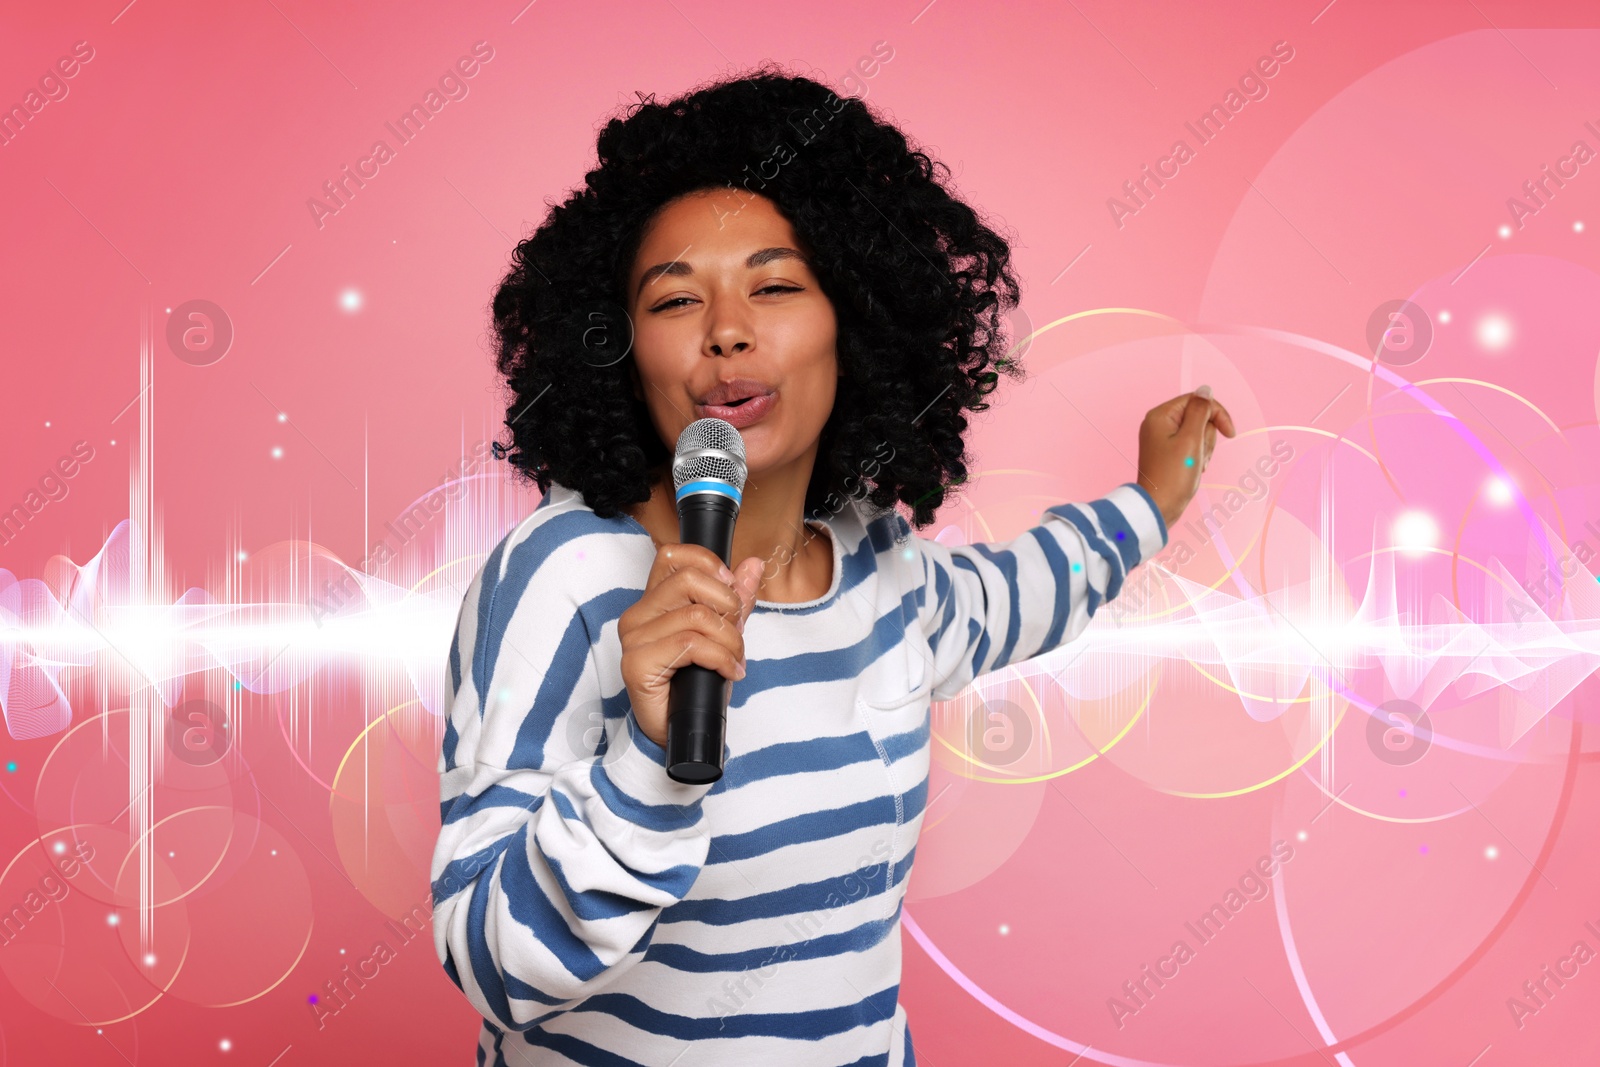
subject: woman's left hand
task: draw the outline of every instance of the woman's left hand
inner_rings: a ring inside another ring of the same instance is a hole
[[[1201,476],[1209,462],[1218,430],[1231,439],[1237,432],[1228,411],[1210,395],[1210,387],[1204,385],[1190,393],[1185,393],[1150,410],[1141,424],[1137,483],[1149,493],[1159,508],[1170,530],[1177,522],[1198,490]]]

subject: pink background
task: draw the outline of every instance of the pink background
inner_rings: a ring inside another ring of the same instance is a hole
[[[237,717],[228,758],[204,767],[169,758],[147,801],[154,929],[141,941],[128,807],[141,763],[124,662],[146,664],[149,650],[99,648],[73,666],[41,665],[54,604],[74,574],[104,622],[118,605],[238,604],[304,597],[344,563],[359,568],[383,525],[451,478],[504,417],[488,353],[486,304],[512,245],[589,167],[595,130],[639,91],[665,97],[769,57],[870,101],[953,169],[956,187],[1016,239],[1029,382],[1009,386],[973,435],[983,475],[926,536],[1009,539],[1053,501],[1090,499],[1132,477],[1139,419],[1153,404],[1208,381],[1239,424],[1124,625],[1153,626],[1132,666],[991,677],[981,693],[1028,720],[1033,744],[1005,765],[961,754],[970,701],[935,707],[936,768],[906,914],[904,999],[920,1062],[1243,1064],[1588,1064],[1600,1056],[1600,962],[1559,963],[1580,943],[1600,954],[1596,665],[1597,433],[1600,161],[1588,160],[1532,214],[1506,204],[1582,141],[1600,152],[1600,15],[1583,3],[1029,4],[476,3],[447,5],[109,4],[16,8],[0,41],[0,105],[19,104],[79,41],[90,57],[0,150],[6,335],[0,423],[0,509],[29,509],[0,562],[0,651],[12,664],[0,769],[0,910],[49,878],[54,841],[88,843],[95,857],[0,950],[0,1064],[470,1062],[477,1016],[401,919],[422,902],[437,809],[431,644],[395,679],[353,654],[342,667],[237,644],[162,674],[161,700],[215,699]],[[464,501],[421,537],[391,581],[452,612],[480,552],[538,498],[478,460]],[[308,205],[477,43],[493,50],[453,101],[321,225]],[[1400,765],[1369,741],[1370,707],[1403,697],[1427,709],[1435,736],[1424,756]],[[235,335],[222,358],[181,360],[167,342],[168,310],[198,298],[221,307]],[[1374,365],[1367,324],[1383,302],[1409,298],[1432,322],[1429,349]],[[1280,841],[1291,853],[1269,888],[1202,945],[1186,929]],[[1186,129],[1280,41],[1293,50],[1253,100],[1204,146]],[[1121,225],[1106,202],[1181,137],[1194,154]],[[24,669],[58,680],[71,722],[20,730]],[[335,1014],[308,1001],[383,941],[395,951]],[[147,484],[146,558],[161,561],[153,591],[138,593],[120,560]],[[1194,956],[1141,1003],[1122,990],[1183,938]],[[27,501],[80,441],[93,451],[35,512]],[[1528,604],[1519,591],[1569,550],[1583,566]],[[1536,1002],[1523,989],[1547,964],[1577,972]],[[1395,551],[1421,515],[1438,530],[1430,551]],[[1230,518],[1208,536],[1199,518],[1219,505]],[[1257,466],[1286,441],[1293,460]],[[1240,491],[1256,469],[1271,492]],[[883,41],[890,60],[857,67]]]

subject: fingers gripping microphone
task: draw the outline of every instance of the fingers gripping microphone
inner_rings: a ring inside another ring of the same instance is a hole
[[[731,568],[732,539],[747,474],[745,450],[740,433],[729,423],[719,418],[702,418],[686,427],[678,439],[672,471],[680,522],[680,542],[708,548]],[[678,668],[669,682],[666,772],[675,781],[700,784],[717,781],[722,776],[726,713],[732,682],[713,669],[690,663]]]

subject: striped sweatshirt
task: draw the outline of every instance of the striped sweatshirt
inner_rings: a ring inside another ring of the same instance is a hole
[[[467,590],[449,655],[450,706],[440,752],[442,822],[431,867],[435,948],[447,973],[481,1014],[478,1065],[909,1067],[917,1061],[901,1004],[900,917],[929,788],[931,701],[953,699],[978,676],[1052,650],[1082,633],[1098,607],[1117,595],[1132,569],[1167,545],[1167,524],[1144,488],[1127,482],[1097,501],[1049,506],[1038,524],[1006,542],[949,546],[914,534],[903,516],[856,501],[806,526],[832,542],[832,585],[822,597],[794,604],[758,600],[744,628],[748,674],[731,685],[722,777],[713,783],[681,784],[665,774],[665,751],[638,728],[621,675],[617,617],[641,597],[657,549],[645,528],[626,514],[600,519],[576,491],[556,484],[491,553]]]

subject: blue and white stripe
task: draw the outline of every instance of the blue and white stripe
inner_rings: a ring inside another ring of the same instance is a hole
[[[466,593],[450,654],[451,708],[441,751],[441,826],[433,861],[435,944],[447,972],[483,1016],[478,1063],[610,1065],[669,1061],[693,1041],[692,1063],[907,1067],[917,1062],[899,994],[901,909],[927,799],[930,702],[955,697],[978,676],[1050,651],[1080,635],[1099,606],[1117,595],[1131,570],[1167,544],[1166,522],[1145,490],[1128,482],[1098,501],[1049,507],[1038,525],[1003,543],[950,546],[914,535],[902,516],[847,508],[814,527],[834,548],[833,584],[823,596],[803,604],[758,603],[745,628],[748,675],[732,685],[723,777],[707,786],[673,782],[663,771],[664,751],[637,728],[621,678],[616,619],[640,596],[656,550],[644,528],[625,516],[601,520],[574,491],[555,484],[532,514],[496,547]]]

